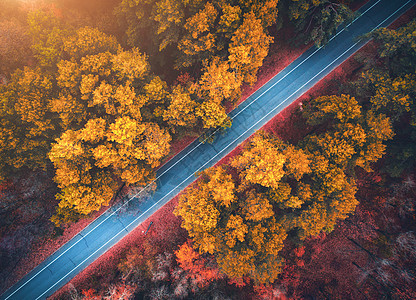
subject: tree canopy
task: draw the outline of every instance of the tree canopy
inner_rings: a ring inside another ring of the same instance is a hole
[[[383,114],[371,110],[364,112],[362,106],[352,97],[347,95],[315,97],[302,112],[308,124],[326,128],[322,132],[309,134],[297,145],[291,145],[274,136],[261,131],[255,134],[245,145],[242,152],[234,157],[228,165],[217,166],[204,171],[195,185],[187,189],[180,197],[176,213],[183,218],[182,226],[186,229],[201,253],[210,253],[214,255],[221,270],[230,277],[239,277],[248,276],[258,283],[272,282],[277,278],[283,259],[279,254],[287,237],[300,241],[323,230],[331,231],[338,220],[343,220],[354,211],[358,203],[355,194],[357,189],[354,177],[354,170],[359,167],[371,172],[371,165],[385,153],[385,141],[394,137],[390,119]]]

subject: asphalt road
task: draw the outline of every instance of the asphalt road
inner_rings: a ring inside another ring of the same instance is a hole
[[[194,173],[212,166],[310,88],[365,44],[368,41],[358,41],[357,37],[378,28],[387,26],[414,4],[416,0],[372,0],[360,10],[361,15],[345,29],[340,30],[324,48],[311,48],[294,62],[259,89],[230,114],[234,124],[226,132],[216,134],[215,141],[211,144],[201,144],[197,140],[159,169],[157,176],[158,188],[154,194],[139,201],[140,195],[131,199],[122,207],[113,207],[106,212],[48,258],[2,295],[0,299],[43,299],[51,295],[150,216],[196,179]]]

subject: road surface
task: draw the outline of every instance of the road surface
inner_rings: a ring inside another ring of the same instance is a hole
[[[131,199],[122,207],[112,207],[48,258],[2,295],[0,299],[44,299],[51,295],[155,212],[196,179],[195,173],[212,166],[265,124],[349,57],[367,42],[356,38],[377,28],[387,26],[408,9],[415,4],[416,0],[372,0],[361,9],[359,17],[344,29],[340,30],[325,47],[318,49],[314,47],[309,50],[253,94],[229,115],[233,120],[233,126],[222,133],[217,133],[213,144],[202,144],[197,140],[159,169],[157,175],[158,190],[145,201],[139,201],[140,195]]]

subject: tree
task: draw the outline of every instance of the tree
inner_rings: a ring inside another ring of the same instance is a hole
[[[416,120],[416,115],[413,109],[415,106],[414,97],[416,85],[416,78],[414,74],[410,74],[399,77],[392,78],[387,73],[376,70],[372,70],[362,74],[362,78],[359,84],[364,86],[364,87],[370,94],[370,101],[372,105],[372,109],[378,112],[381,112],[391,117],[394,121],[398,121],[400,117],[407,113],[411,113],[414,120]]]
[[[365,123],[365,129],[368,133],[366,139],[367,141],[360,152],[361,157],[357,158],[356,164],[366,170],[371,171],[370,164],[375,162],[379,159],[385,154],[386,150],[386,146],[383,141],[391,140],[395,135],[390,119],[383,114],[377,114],[370,110],[367,113]]]
[[[240,6],[243,8],[244,12],[248,12],[252,11],[255,15],[257,19],[261,20],[264,28],[268,27],[276,23],[278,14],[278,4],[279,0],[268,0],[264,1],[254,0],[239,0]]]
[[[308,159],[302,151],[299,152],[292,147],[288,147],[280,140],[260,131],[249,142],[242,154],[237,156],[231,161],[231,165],[239,171],[241,178],[253,184],[259,184],[265,187],[278,188],[281,180],[285,175],[294,174],[296,178],[302,177],[304,171],[308,172]],[[287,158],[285,154],[290,154]],[[297,163],[298,157],[300,164]]]
[[[15,69],[20,68],[27,64],[32,57],[30,36],[27,33],[27,28],[17,20],[10,19],[2,21],[0,18],[0,59],[1,63],[0,68],[0,73],[9,76]]]
[[[64,42],[63,49],[67,55],[74,59],[78,61],[83,57],[85,57],[88,55],[93,55],[99,53],[109,52],[113,54],[117,53],[120,46],[117,41],[115,37],[106,34],[102,32],[95,28],[88,27],[84,27],[77,30],[74,35],[69,36]]]
[[[138,185],[144,185],[154,178],[153,168],[159,165],[162,159],[170,150],[171,137],[166,129],[153,122],[154,115],[142,115],[142,108],[153,109],[163,106],[166,84],[157,77],[151,76],[146,56],[134,48],[129,51],[122,51],[113,38],[90,28],[82,28],[64,42],[65,47],[70,47],[67,54],[73,59],[59,61],[57,81],[59,89],[59,95],[51,101],[51,109],[58,114],[65,132],[53,144],[49,157],[56,169],[55,179],[62,191],[57,196],[60,202],[58,215],[65,215],[73,211],[80,215],[85,215],[108,204],[121,182]],[[55,216],[54,221],[59,223],[59,218]]]
[[[119,284],[111,286],[110,287],[107,292],[107,293],[104,297],[104,299],[113,300],[127,300],[132,299],[134,298],[134,294],[135,288],[132,286],[128,285],[124,283],[119,283]]]
[[[71,28],[67,28],[67,26],[50,12],[46,12],[39,10],[28,13],[29,33],[32,39],[32,49],[35,57],[41,67],[54,68],[57,62],[62,58],[63,50],[63,45],[64,39],[68,37],[71,33]]]
[[[239,28],[235,32],[232,38],[228,51],[229,51],[229,55],[228,59],[230,63],[230,67],[243,77],[243,81],[253,85],[256,79],[256,74],[259,67],[262,66],[263,60],[268,54],[269,45],[274,39],[266,34],[263,28],[260,20],[256,18],[255,14],[251,12],[245,15],[243,22]]]
[[[176,260],[180,268],[186,272],[186,276],[197,283],[200,288],[204,288],[211,282],[220,278],[221,276],[217,268],[208,266],[208,259],[206,259],[193,249],[191,242],[187,240],[187,242],[180,246],[178,250],[174,252],[176,257]]]
[[[198,104],[191,98],[191,94],[184,88],[179,85],[173,88],[173,92],[169,95],[170,103],[167,109],[163,113],[163,119],[169,124],[173,126],[191,127],[195,126],[197,121],[196,114],[195,110]]]
[[[370,171],[370,164],[379,158],[384,154],[385,146],[381,143],[394,137],[390,121],[385,115],[368,112],[366,116],[362,116],[361,107],[355,99],[347,95],[340,96],[324,96],[313,99],[303,113],[306,118],[308,124],[314,125],[326,123],[328,130],[319,135],[313,134],[309,136],[304,140],[305,148],[312,152],[317,151],[327,159],[329,164],[334,164],[343,170],[348,165],[354,167],[358,165]]]
[[[304,108],[303,114],[306,118],[307,123],[314,126],[322,124],[330,120],[336,119],[336,122],[346,123],[347,122],[359,118],[361,115],[361,110],[360,106],[355,98],[348,95],[343,94],[339,96],[335,95],[327,96],[323,96],[315,98],[311,103]]]
[[[157,33],[161,41],[159,44],[159,51],[163,50],[166,47],[171,44],[177,44],[181,36],[182,32],[182,25],[185,14],[185,10],[183,6],[184,1],[170,0],[163,0],[155,3],[155,7],[153,11],[153,18],[158,24]]]
[[[214,128],[219,126],[226,127],[230,124],[229,119],[224,107],[218,103],[212,102],[208,100],[197,106],[196,110],[196,114],[202,121],[204,128]]]
[[[396,30],[392,29],[382,28],[374,31],[370,34],[372,38],[379,42],[379,53],[381,58],[387,58],[387,64],[389,72],[393,77],[400,76],[407,74],[414,73],[416,69],[415,61],[416,49],[414,41],[415,41],[414,33],[416,29],[416,21],[414,20]]]
[[[238,6],[232,6],[228,4],[224,3],[221,7],[222,13],[218,25],[217,33],[221,36],[223,35],[225,39],[229,40],[232,36],[232,35],[241,23],[242,15],[242,9]],[[225,43],[221,37],[217,43]],[[219,46],[220,49],[226,46]]]
[[[58,120],[56,115],[48,110],[50,100],[55,94],[53,81],[51,76],[45,74],[39,69],[32,69],[27,67],[22,70],[18,70],[13,74],[10,82],[8,85],[0,87],[0,95],[2,99],[0,113],[2,120],[0,127],[0,151],[1,155],[0,162],[0,177],[8,177],[19,169],[26,167],[33,170],[38,168],[44,169],[48,166],[47,153],[50,149],[50,144],[59,133],[60,129]]]
[[[147,53],[152,53],[155,51],[148,51],[154,47],[152,40],[156,36],[155,32],[155,28],[157,28],[157,24],[155,24],[155,20],[150,18],[152,10],[156,1],[152,0],[122,0],[119,5],[115,10],[115,14],[117,15],[122,28],[126,31],[127,41],[130,46],[135,47],[139,47]]]
[[[413,20],[406,25],[398,29],[380,29],[370,34],[378,43],[379,54],[382,64],[378,66],[374,69],[362,74],[362,78],[356,84],[358,92],[360,96],[369,98],[376,115],[380,113],[384,114],[390,118],[395,128],[395,136],[393,140],[388,143],[388,155],[386,161],[385,168],[390,175],[394,177],[399,177],[406,170],[412,170],[416,164],[416,157],[414,149],[414,142],[416,138],[416,128],[414,125],[416,121],[415,106],[415,71],[414,58],[416,54],[413,40],[414,33],[416,26],[416,22]]]
[[[295,24],[299,31],[304,31],[307,33],[302,36],[306,43],[313,41],[318,47],[326,44],[331,36],[335,33],[337,28],[343,23],[345,24],[354,18],[354,13],[343,2],[348,2],[346,1],[314,0],[315,1],[301,0],[291,0],[289,6],[289,19],[295,22]]]
[[[267,199],[253,191],[239,193],[236,184],[231,175],[227,174],[225,169],[221,167],[215,167],[202,172],[201,178],[194,188],[188,189],[180,198],[175,214],[181,215],[183,219],[182,226],[186,229],[201,253],[210,253],[214,255],[221,270],[230,277],[240,277],[247,275],[259,282],[266,282],[273,281],[279,272],[282,260],[278,253],[282,248],[286,234],[281,225],[275,220],[273,211]]]
[[[217,17],[218,13],[213,4],[207,1],[204,8],[186,20],[184,27],[186,32],[182,39],[178,42],[178,48],[183,54],[176,63],[178,68],[187,67],[198,61],[208,58],[210,54],[214,53],[216,43],[215,40],[215,36],[211,31],[214,27],[214,23]]]

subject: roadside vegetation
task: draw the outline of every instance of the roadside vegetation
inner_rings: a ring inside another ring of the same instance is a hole
[[[414,275],[416,240],[414,233],[416,114],[415,92],[416,52],[414,40],[416,21],[412,20],[400,28],[377,30],[371,34],[373,51],[368,56],[364,50],[354,56],[355,68],[299,104],[281,124],[271,122],[220,163],[200,173],[200,178],[152,218],[155,224],[146,236],[138,228],[130,239],[111,250],[112,259],[104,263],[99,260],[59,293],[56,298],[81,299],[261,298],[310,297],[343,298],[416,298]],[[6,277],[33,245],[49,238],[58,238],[66,228],[83,221],[115,202],[121,191],[144,186],[154,179],[156,168],[176,151],[176,145],[207,130],[232,125],[226,113],[239,102],[243,92],[256,83],[258,72],[282,32],[289,30],[294,33],[289,43],[304,49],[306,44],[324,45],[342,22],[352,20],[358,1],[293,1],[289,0],[245,1],[113,0],[84,3],[74,0],[39,1],[32,5],[9,0],[0,1],[0,116],[0,215],[0,255],[3,289],[10,283]],[[282,127],[300,130],[283,132]]]

